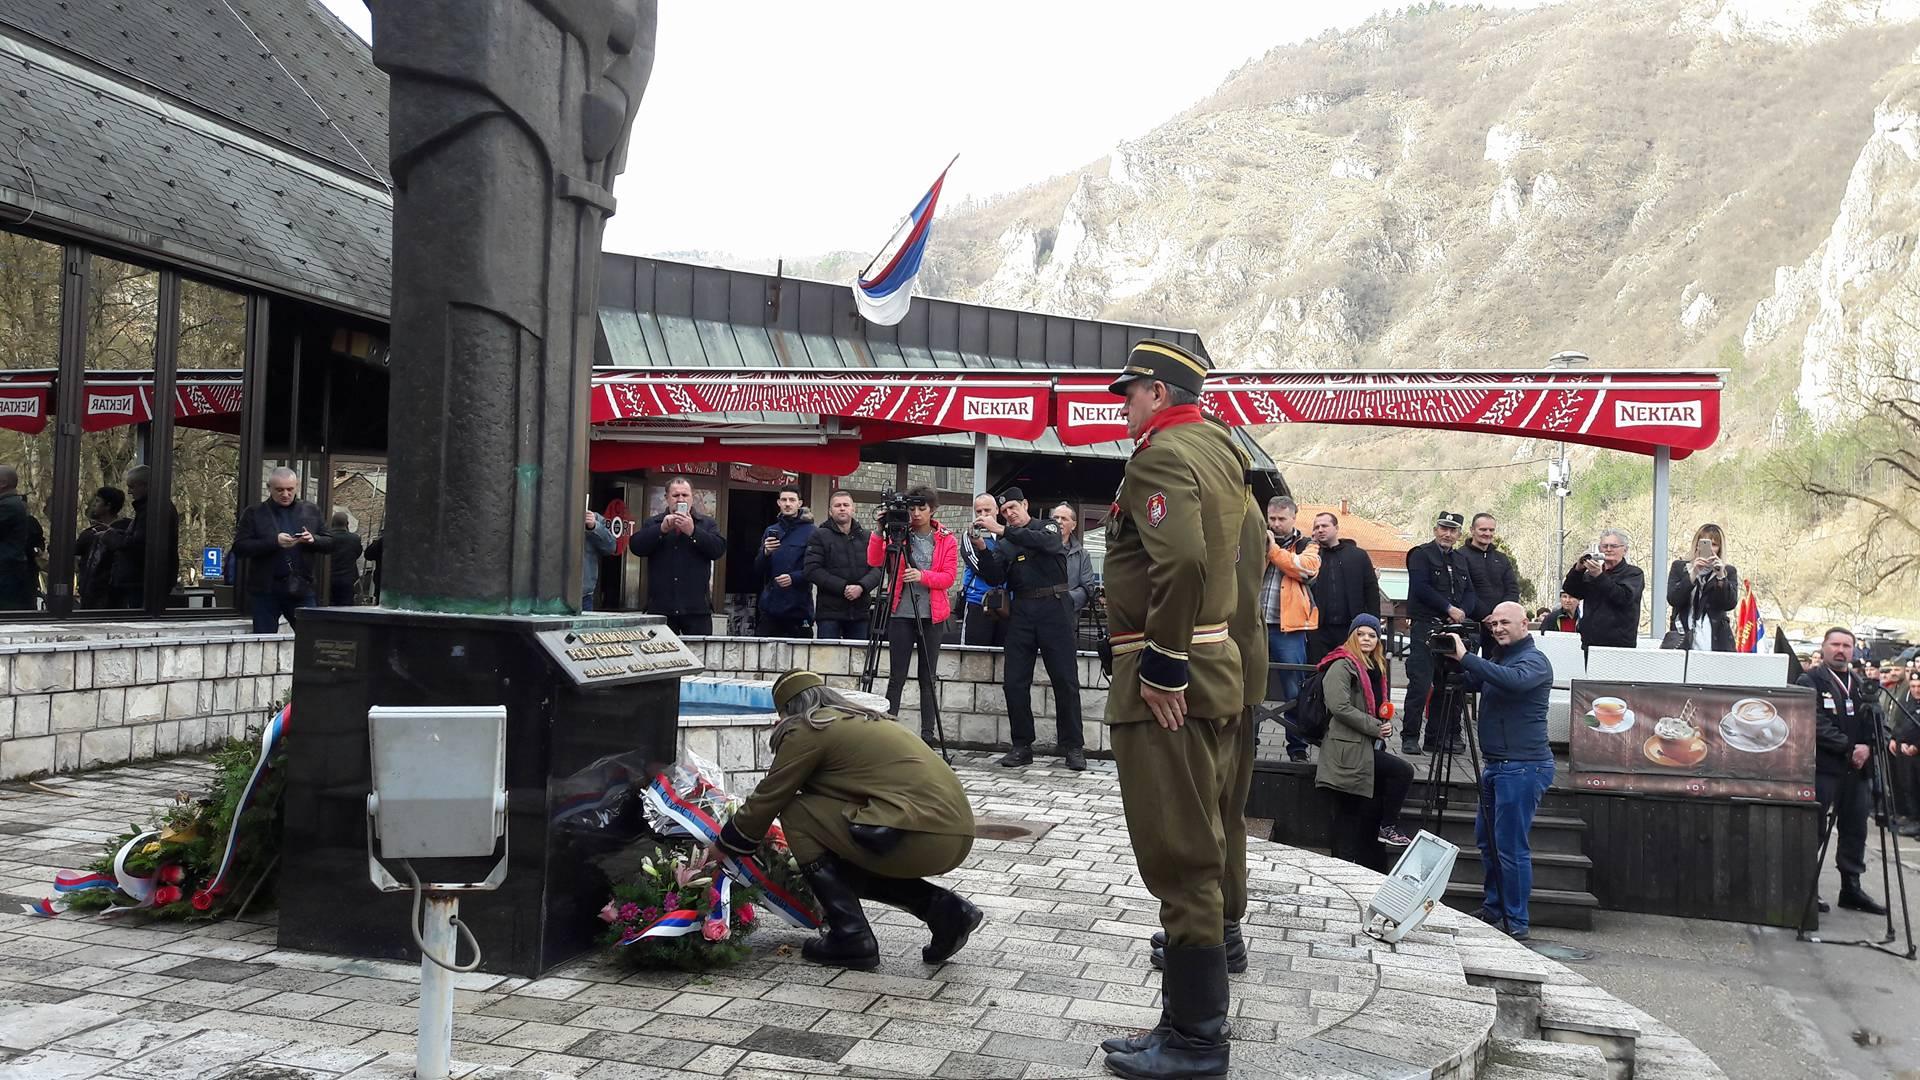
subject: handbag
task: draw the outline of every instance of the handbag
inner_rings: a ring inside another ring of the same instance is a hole
[[[980,605],[983,611],[995,619],[1006,619],[1010,617],[1010,607],[1007,590],[1002,587],[995,587],[989,589],[984,595]]]

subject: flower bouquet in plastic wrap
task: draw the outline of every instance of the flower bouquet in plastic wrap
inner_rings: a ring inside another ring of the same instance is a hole
[[[630,847],[621,861],[630,868],[616,877],[611,897],[598,916],[607,926],[601,942],[634,966],[701,970],[729,966],[749,955],[745,940],[767,912],[792,925],[809,928],[819,925],[815,903],[777,825],[771,830],[754,858],[723,856],[716,862],[707,861],[708,848],[739,803],[718,786],[719,769],[688,750],[673,767],[656,775],[642,792],[643,811],[651,837]]]

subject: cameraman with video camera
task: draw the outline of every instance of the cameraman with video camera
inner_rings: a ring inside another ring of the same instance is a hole
[[[1411,619],[1402,752],[1411,756],[1423,753],[1422,730],[1434,684],[1436,662],[1432,642],[1436,633],[1452,631],[1471,641],[1477,641],[1478,600],[1467,559],[1457,548],[1465,522],[1461,513],[1442,512],[1435,518],[1432,541],[1409,550],[1406,560],[1409,593],[1408,608]],[[1461,750],[1460,716],[1434,716],[1426,726],[1424,750]]]
[[[1483,856],[1483,902],[1476,916],[1521,941],[1528,940],[1531,880],[1530,828],[1539,805],[1554,776],[1555,767],[1548,738],[1547,717],[1553,678],[1551,663],[1531,639],[1525,610],[1517,602],[1502,602],[1486,617],[1485,626],[1495,646],[1485,658],[1469,651],[1468,643],[1457,633],[1444,633],[1453,659],[1463,667],[1467,688],[1480,694],[1477,731],[1484,754],[1474,835]]]
[[[917,650],[922,738],[931,742],[936,736],[937,691],[936,672],[939,648],[939,628],[950,617],[949,591],[958,575],[958,540],[933,517],[939,502],[933,488],[922,485],[910,488],[903,497],[884,492],[875,530],[868,540],[867,561],[871,567],[887,567],[891,548],[898,562],[891,582],[886,636],[889,660],[887,696],[889,712],[898,717],[908,664]]]
[[[1035,732],[1032,702],[1032,678],[1036,656],[1043,661],[1054,691],[1058,744],[1069,770],[1085,770],[1075,639],[1075,618],[1067,567],[1067,551],[1060,526],[1052,520],[1032,518],[1023,492],[1017,487],[1007,489],[1000,497],[1001,520],[975,519],[971,538],[984,580],[1005,586],[1012,605],[1006,642],[1004,679],[1013,747],[998,763],[1006,768],[1031,764]],[[985,534],[996,536],[998,543],[989,548]]]

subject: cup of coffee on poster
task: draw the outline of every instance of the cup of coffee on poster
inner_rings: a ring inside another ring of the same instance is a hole
[[[1677,717],[1661,717],[1654,726],[1654,734],[1665,751],[1672,757],[1680,757],[1689,752],[1695,739],[1699,736],[1698,730],[1687,720]]]
[[[1778,718],[1778,712],[1772,704],[1762,699],[1747,698],[1736,702],[1722,721],[1722,726],[1733,734],[1749,737],[1765,735],[1771,731]]]
[[[1596,697],[1592,705],[1592,713],[1599,728],[1604,731],[1612,732],[1620,730],[1625,726],[1628,713],[1627,704],[1624,699],[1616,697]]]

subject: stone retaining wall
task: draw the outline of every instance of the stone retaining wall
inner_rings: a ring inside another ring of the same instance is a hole
[[[102,638],[67,641],[13,641],[0,647],[0,780],[83,769],[206,749],[261,723],[269,707],[289,694],[293,654],[292,635],[187,635],[170,637]]]

